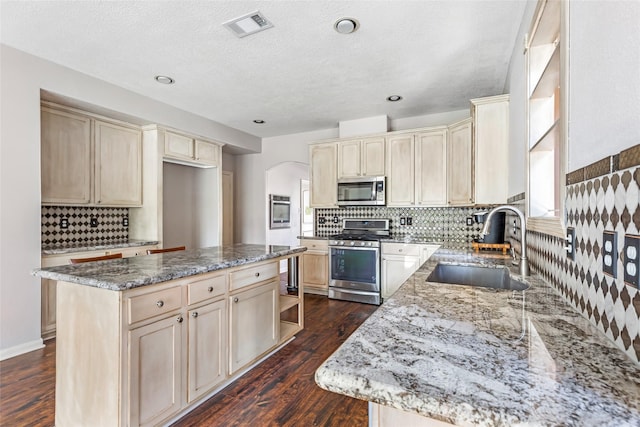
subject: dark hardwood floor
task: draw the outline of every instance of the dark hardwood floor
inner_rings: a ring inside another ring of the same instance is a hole
[[[325,297],[306,294],[305,299],[305,329],[289,344],[175,423],[176,427],[203,426],[367,426],[367,403],[322,390],[315,384],[314,373],[316,369],[377,307],[369,305],[330,300]],[[0,426],[54,426],[55,366],[55,340],[50,340],[43,349],[0,362]]]

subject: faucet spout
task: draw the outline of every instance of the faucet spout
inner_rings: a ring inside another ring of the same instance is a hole
[[[517,214],[520,221],[521,239],[521,244],[522,248],[521,252],[520,273],[523,276],[530,276],[530,271],[526,254],[527,247],[526,244],[526,223],[524,215],[519,209],[509,205],[502,205],[493,209],[487,214],[481,234],[485,235],[489,233],[490,221],[495,212],[503,210],[511,211]]]

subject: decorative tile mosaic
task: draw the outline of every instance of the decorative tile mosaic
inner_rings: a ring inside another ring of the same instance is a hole
[[[557,289],[569,303],[585,316],[633,360],[638,363],[640,359],[640,291],[635,287],[625,284],[623,277],[624,234],[637,235],[640,230],[640,206],[639,202],[640,170],[637,166],[570,185],[566,189],[566,226],[575,228],[576,238],[576,250],[575,261],[568,260],[564,249],[565,243],[563,239],[536,232],[527,233],[528,255],[532,267]],[[603,234],[604,230],[617,232],[617,278],[603,273]]]
[[[393,237],[401,239],[405,236],[419,236],[422,240],[442,243],[445,248],[470,249],[473,240],[479,237],[483,225],[474,222],[471,226],[466,226],[466,221],[474,212],[487,210],[487,208],[461,207],[400,208],[390,207],[348,207],[346,208],[322,209],[315,209],[316,235],[323,237],[342,232],[342,219],[357,218],[389,218],[391,222],[391,232]],[[412,225],[401,225],[401,218],[411,218]]]
[[[43,249],[49,249],[61,246],[68,246],[74,244],[83,245],[102,244],[128,240],[128,227],[124,225],[125,218],[128,222],[129,208],[95,207],[47,206],[41,206],[41,243]],[[96,227],[91,227],[91,218],[95,218],[98,222]],[[68,222],[67,228],[63,228],[61,222],[65,217]]]

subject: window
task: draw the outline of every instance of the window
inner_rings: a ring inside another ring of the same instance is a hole
[[[567,28],[563,23],[567,2],[560,0],[540,0],[536,10],[527,42],[527,66],[528,100],[527,116],[528,129],[528,213],[530,229],[564,237],[563,217],[565,189],[567,126],[566,127],[567,107],[567,78],[565,78],[567,51],[567,38],[563,32]]]

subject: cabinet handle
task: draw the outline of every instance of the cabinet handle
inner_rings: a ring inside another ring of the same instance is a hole
[[[207,289],[209,293],[210,291],[210,293],[214,291],[212,290],[215,289],[211,286],[210,285]]]
[[[193,318],[197,318],[198,316],[198,312],[193,312],[192,315]]]
[[[238,297],[234,297],[233,302],[235,303],[239,302],[239,301]]]
[[[399,252],[402,252],[403,250],[404,249],[399,249]]]
[[[182,315],[179,315],[176,320],[177,320],[178,323],[182,323],[184,319],[183,319]]]
[[[255,275],[255,277],[259,277],[260,273],[258,272],[256,272]]]
[[[160,308],[164,306],[164,302],[161,300],[160,300],[156,302],[157,307]]]

